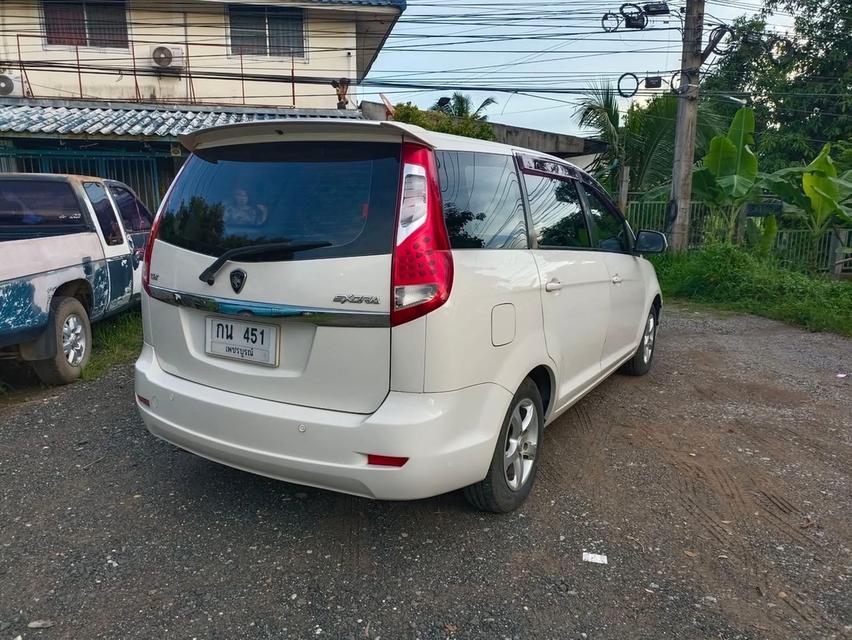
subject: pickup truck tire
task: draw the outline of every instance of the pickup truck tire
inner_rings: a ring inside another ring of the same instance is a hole
[[[45,330],[54,332],[56,352],[53,358],[35,361],[31,363],[36,374],[43,383],[51,385],[67,384],[79,378],[90,358],[92,339],[89,317],[81,302],[75,298],[58,296],[51,301],[51,325]]]

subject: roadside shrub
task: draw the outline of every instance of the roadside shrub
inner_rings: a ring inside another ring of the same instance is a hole
[[[852,336],[852,283],[811,276],[781,267],[771,259],[759,257],[742,249],[727,245],[715,245],[684,253],[665,253],[653,259],[664,296],[694,300],[797,324],[814,331],[832,331]]]
[[[470,118],[455,118],[441,111],[422,110],[408,102],[407,104],[399,104],[395,106],[394,121],[413,124],[433,131],[486,140],[493,140],[494,136],[492,128],[487,122]]]

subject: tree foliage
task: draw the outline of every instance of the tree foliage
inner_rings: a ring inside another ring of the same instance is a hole
[[[752,19],[741,18],[734,24],[735,42],[729,53],[721,57],[702,82],[703,100],[716,104],[718,109],[732,113],[737,108],[724,95],[747,98],[755,109],[757,149],[763,167],[770,171],[807,163],[815,157],[826,142],[841,141],[852,148],[852,51],[852,27],[848,2],[833,0],[765,0],[762,15]],[[774,41],[770,35],[775,10],[795,15],[792,34]],[[743,38],[747,34],[762,37]]]
[[[475,109],[473,109],[472,97],[459,92],[454,92],[447,105],[441,105],[440,101],[436,101],[433,105],[430,110],[442,112],[452,117],[485,121],[489,117],[483,113],[488,107],[498,103],[493,97],[488,97]]]
[[[591,170],[611,193],[616,193],[620,166],[630,166],[630,191],[643,192],[671,180],[673,161],[676,118],[679,98],[668,94],[655,96],[645,104],[632,103],[625,113],[620,108],[617,90],[609,84],[594,84],[580,100],[576,113],[582,126],[591,129],[597,137],[608,143],[608,149],[595,160]],[[700,106],[696,147],[696,158],[704,153],[711,137],[724,130],[724,121],[710,103]]]
[[[454,117],[442,111],[422,110],[410,103],[395,105],[394,121],[417,125],[429,130],[468,137],[489,140],[494,138],[493,131],[490,125],[483,120],[470,117]]]

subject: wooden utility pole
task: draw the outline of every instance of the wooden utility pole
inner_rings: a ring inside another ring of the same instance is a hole
[[[628,211],[629,201],[628,203],[629,195],[630,167],[622,162],[619,169],[619,191],[618,204],[621,211],[627,216],[629,212]]]
[[[698,110],[699,80],[699,71],[704,58],[702,47],[705,0],[686,0],[686,12],[683,35],[683,43],[681,69],[680,99],[677,115],[671,199],[669,206],[669,220],[674,219],[671,236],[673,249],[677,251],[683,251],[688,247],[692,188],[692,177]]]

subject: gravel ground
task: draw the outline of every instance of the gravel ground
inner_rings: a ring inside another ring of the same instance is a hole
[[[852,463],[852,375],[843,380],[835,375],[852,369],[852,341],[828,334],[811,334],[767,320],[680,307],[665,310],[654,370],[646,378],[611,377],[547,430],[544,440],[542,466],[532,498],[520,511],[502,517],[477,513],[457,493],[412,503],[381,503],[273,481],[212,464],[157,440],[145,431],[132,403],[132,368],[124,365],[97,381],[7,398],[0,405],[0,638],[359,638],[486,638],[649,638],[845,638],[852,632],[852,516],[849,473]],[[583,551],[607,554],[607,565],[583,562]],[[53,623],[48,629],[28,628],[36,620]]]

